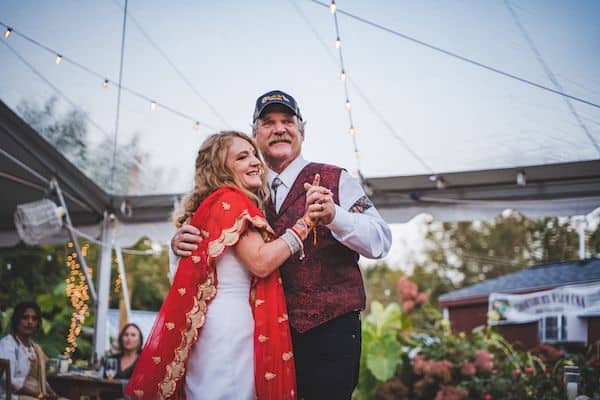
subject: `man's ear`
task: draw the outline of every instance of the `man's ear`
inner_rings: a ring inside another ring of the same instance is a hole
[[[302,125],[302,129],[300,131],[303,141],[305,138],[305,123],[303,121],[299,121]]]

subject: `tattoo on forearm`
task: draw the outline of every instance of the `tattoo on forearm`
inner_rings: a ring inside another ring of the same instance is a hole
[[[363,213],[368,209],[374,206],[373,205],[373,204],[369,198],[365,195],[358,199],[352,206],[349,211],[355,213]]]

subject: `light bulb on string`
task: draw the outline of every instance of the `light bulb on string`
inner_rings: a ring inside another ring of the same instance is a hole
[[[341,41],[339,37],[338,36],[335,42],[335,48],[338,49],[341,47]]]
[[[346,109],[350,110],[351,108],[351,103],[349,99],[347,99],[345,103]]]
[[[344,70],[342,70],[340,77],[341,80],[344,81],[346,80],[346,74]]]
[[[157,106],[157,103],[155,101],[151,101],[150,107],[151,111],[155,111]]]
[[[200,124],[197,120],[195,123],[194,121],[193,128],[194,130],[198,131],[200,127]]]
[[[359,150],[355,150],[355,155],[357,159],[360,159],[362,156],[361,152]]]
[[[336,4],[334,0],[332,0],[331,4],[330,5],[330,12],[333,14],[335,14],[337,8]]]
[[[348,130],[348,132],[350,136],[354,136],[356,132],[355,128],[352,125]]]
[[[11,36],[13,29],[9,27],[8,26],[5,30],[4,35],[5,38],[7,39]]]
[[[107,88],[109,85],[109,81],[108,79],[104,79],[102,83],[102,87],[105,88]]]
[[[61,63],[62,59],[63,58],[61,54],[57,54],[55,60],[55,62],[58,66]]]
[[[446,187],[446,181],[441,177],[435,174],[432,175],[428,177],[431,182],[434,182],[437,189],[440,190],[445,189]]]
[[[516,178],[516,184],[520,186],[526,186],[527,182],[526,181],[526,176],[525,172],[521,170],[521,171],[518,172]]]

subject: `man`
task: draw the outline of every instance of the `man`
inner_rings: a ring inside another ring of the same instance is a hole
[[[307,204],[321,204],[321,208],[310,216],[320,220],[318,227],[305,243],[304,256],[292,256],[280,269],[285,291],[289,320],[291,326],[298,385],[298,397],[306,399],[349,399],[357,383],[360,359],[361,329],[359,314],[365,307],[365,292],[358,264],[359,254],[371,258],[381,258],[388,253],[391,242],[391,232],[364,192],[359,182],[341,168],[330,165],[307,162],[300,154],[304,137],[304,122],[294,97],[276,89],[257,98],[253,119],[253,135],[268,164],[272,199],[266,207],[266,216],[278,236],[290,225],[302,215]],[[172,249],[178,256],[187,256],[200,238],[196,228],[185,226],[178,230],[172,241]],[[308,184],[314,181],[316,174],[320,174],[320,186]]]

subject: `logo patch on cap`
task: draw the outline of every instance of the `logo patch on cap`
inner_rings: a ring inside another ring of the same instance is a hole
[[[289,99],[281,94],[276,94],[272,95],[264,96],[261,100],[262,105],[268,101],[273,101],[277,100],[281,101],[282,100],[289,103],[290,102]]]

